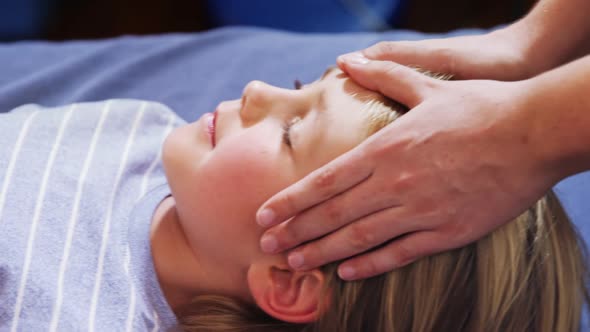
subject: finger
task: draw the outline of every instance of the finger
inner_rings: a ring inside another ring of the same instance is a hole
[[[371,174],[374,167],[365,156],[362,144],[325,165],[315,170],[294,184],[276,194],[264,203],[258,211],[256,216],[258,224],[264,227],[271,226],[290,218],[304,210],[322,202],[354,186],[367,179]]]
[[[393,61],[408,66],[425,69],[429,70],[436,73],[457,74],[455,71],[456,55],[444,40],[438,39],[433,39],[426,41],[409,41],[381,42],[376,44],[361,51],[361,52],[367,59],[386,61]]]
[[[372,214],[356,221],[316,241],[306,244],[301,247],[294,250],[288,255],[289,264],[296,269],[309,269],[324,265],[331,262],[354,256],[374,248],[392,239],[404,234],[421,230],[423,225],[408,218],[406,210],[402,207],[391,207]]]
[[[400,41],[390,42],[384,41],[375,44],[361,51],[364,56],[370,59],[386,61],[393,61],[402,64],[410,65],[419,60],[424,52],[425,46],[419,47],[413,46],[416,42],[408,41]]]
[[[448,243],[448,239],[444,238],[437,231],[419,231],[395,240],[381,248],[353,258],[346,261],[339,266],[338,271],[339,276],[345,280],[355,280],[367,278],[382,274],[411,263],[420,258],[449,249]]]
[[[354,81],[370,90],[378,91],[383,94],[411,108],[422,102],[433,88],[439,85],[438,81],[420,73],[415,70],[393,62],[387,61],[380,61],[364,59],[357,54],[344,56],[338,60],[342,67],[346,68],[345,71]]]
[[[360,52],[368,59],[386,61],[392,61],[409,66],[416,66],[426,68],[433,70],[444,68],[447,61],[451,56],[450,52],[443,52],[444,48],[429,46],[439,40],[430,40],[426,43],[423,41],[406,41],[384,42],[380,42],[369,47]]]
[[[394,195],[386,192],[381,183],[377,183],[369,179],[329,199],[302,212],[286,222],[275,226],[266,231],[261,240],[262,251],[269,253],[275,253],[298,246],[302,243],[310,241],[336,230],[351,222],[387,208],[395,207],[398,203]]]

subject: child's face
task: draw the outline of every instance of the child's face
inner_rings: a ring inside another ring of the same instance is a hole
[[[163,152],[163,161],[182,227],[189,243],[197,257],[205,257],[229,269],[233,266],[242,266],[263,255],[258,246],[258,241],[262,231],[255,222],[255,214],[260,205],[271,196],[319,167],[357,145],[366,137],[367,115],[362,109],[365,103],[352,95],[356,93],[370,94],[356,85],[337,69],[332,69],[324,78],[298,90],[281,89],[259,82],[252,82],[245,87],[242,99],[221,103],[216,110],[214,146],[208,132],[208,114],[195,122],[177,129],[167,138]],[[290,126],[288,135],[284,129]]]

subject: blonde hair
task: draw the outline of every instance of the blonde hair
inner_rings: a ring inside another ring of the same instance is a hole
[[[402,268],[369,279],[347,282],[337,276],[337,262],[321,268],[326,276],[325,288],[320,300],[327,300],[330,304],[317,321],[309,324],[292,324],[274,319],[255,305],[220,295],[197,296],[191,304],[176,313],[183,331],[206,332],[261,332],[296,331],[307,332],[386,331],[390,332],[465,331],[533,331],[537,332],[576,331],[579,326],[583,304],[590,302],[587,286],[588,276],[585,246],[563,209],[554,193],[550,191],[518,217],[475,243],[454,250],[423,258]],[[368,102],[365,108],[369,118],[368,136],[408,111],[404,106],[384,97]]]
[[[302,331],[524,331],[546,332],[578,330],[583,303],[589,300],[585,284],[587,280],[586,255],[581,241],[554,194],[550,192],[516,219],[475,243],[455,250],[424,258],[398,270],[365,281],[345,282],[339,280],[335,272],[336,265],[332,265],[326,274],[330,279],[326,283],[332,290],[331,308],[310,328]]]

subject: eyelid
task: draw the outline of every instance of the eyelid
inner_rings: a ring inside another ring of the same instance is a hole
[[[282,124],[283,132],[282,139],[285,144],[290,148],[292,148],[291,131],[292,126],[301,120],[300,116],[295,116],[294,118],[288,119]]]

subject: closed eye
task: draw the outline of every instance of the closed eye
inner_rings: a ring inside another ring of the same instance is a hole
[[[301,120],[302,119],[298,116],[294,117],[294,118],[286,120],[282,125],[283,132],[282,137],[283,143],[285,144],[290,148],[292,148],[291,131],[292,126]]]
[[[285,144],[290,148],[292,148],[292,144],[290,134],[290,130],[292,126],[292,121],[288,121],[282,124],[283,131],[282,138],[284,144]]]

